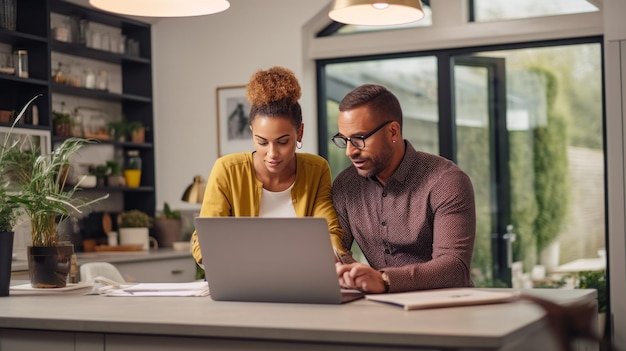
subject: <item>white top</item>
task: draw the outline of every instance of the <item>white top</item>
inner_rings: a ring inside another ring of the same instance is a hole
[[[278,192],[274,192],[263,189],[262,193],[259,213],[259,217],[296,217],[296,215],[291,195],[291,191],[295,183],[295,181],[290,187],[283,191]]]

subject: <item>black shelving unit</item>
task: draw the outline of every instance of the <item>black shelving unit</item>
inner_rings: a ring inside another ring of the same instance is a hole
[[[141,121],[146,128],[146,143],[102,141],[103,144],[111,145],[125,153],[129,150],[139,150],[142,158],[142,169],[141,188],[113,187],[96,188],[92,190],[123,193],[124,209],[139,209],[153,216],[156,208],[154,156],[151,44],[151,25],[145,23],[84,7],[60,0],[18,0],[16,12],[16,30],[12,31],[0,28],[0,43],[11,45],[12,50],[23,49],[28,51],[29,78],[23,78],[7,74],[0,74],[0,110],[10,110],[19,111],[34,95],[43,95],[34,102],[39,111],[39,122],[35,125],[30,121],[20,124],[18,128],[44,130],[50,130],[52,137],[52,147],[65,138],[53,136],[52,119],[53,93],[120,104],[122,113],[130,121]],[[140,50],[136,56],[91,48],[79,43],[71,43],[54,40],[50,26],[52,13],[83,19],[92,22],[121,29],[123,35],[136,41],[139,45]],[[122,77],[122,93],[112,93],[107,91],[75,87],[54,83],[52,77],[51,57],[53,52],[59,53],[120,66]],[[0,127],[11,125],[0,123]]]

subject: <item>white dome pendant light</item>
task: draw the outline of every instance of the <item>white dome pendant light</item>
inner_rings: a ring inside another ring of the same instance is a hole
[[[424,12],[421,6],[420,0],[334,0],[328,16],[333,20],[344,24],[377,26],[406,24],[420,20],[424,17]]]
[[[224,11],[230,7],[229,1],[225,0],[89,0],[90,5],[98,9],[119,14],[136,16],[151,17],[178,17],[199,16],[212,14]]]

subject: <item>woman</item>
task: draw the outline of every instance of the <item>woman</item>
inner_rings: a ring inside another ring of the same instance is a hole
[[[274,67],[267,70],[257,71],[251,78],[247,86],[246,94],[251,106],[249,119],[255,151],[226,155],[216,160],[209,177],[200,214],[201,217],[231,216],[290,217],[298,217],[309,216],[326,218],[333,247],[343,253],[341,244],[343,233],[339,226],[331,197],[331,174],[327,161],[318,155],[296,152],[302,145],[303,128],[301,108],[297,100],[301,97],[301,88],[293,72],[281,67]],[[192,250],[195,260],[201,265],[202,258],[196,232],[192,237]]]

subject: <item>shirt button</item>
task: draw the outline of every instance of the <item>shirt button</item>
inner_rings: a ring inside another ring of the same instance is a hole
[[[385,251],[385,254],[390,254],[390,250],[389,249],[385,249],[384,253]]]
[[[384,221],[382,222],[381,223],[382,226],[386,226],[386,221]]]
[[[386,197],[387,195],[384,191],[382,194],[382,197]]]

